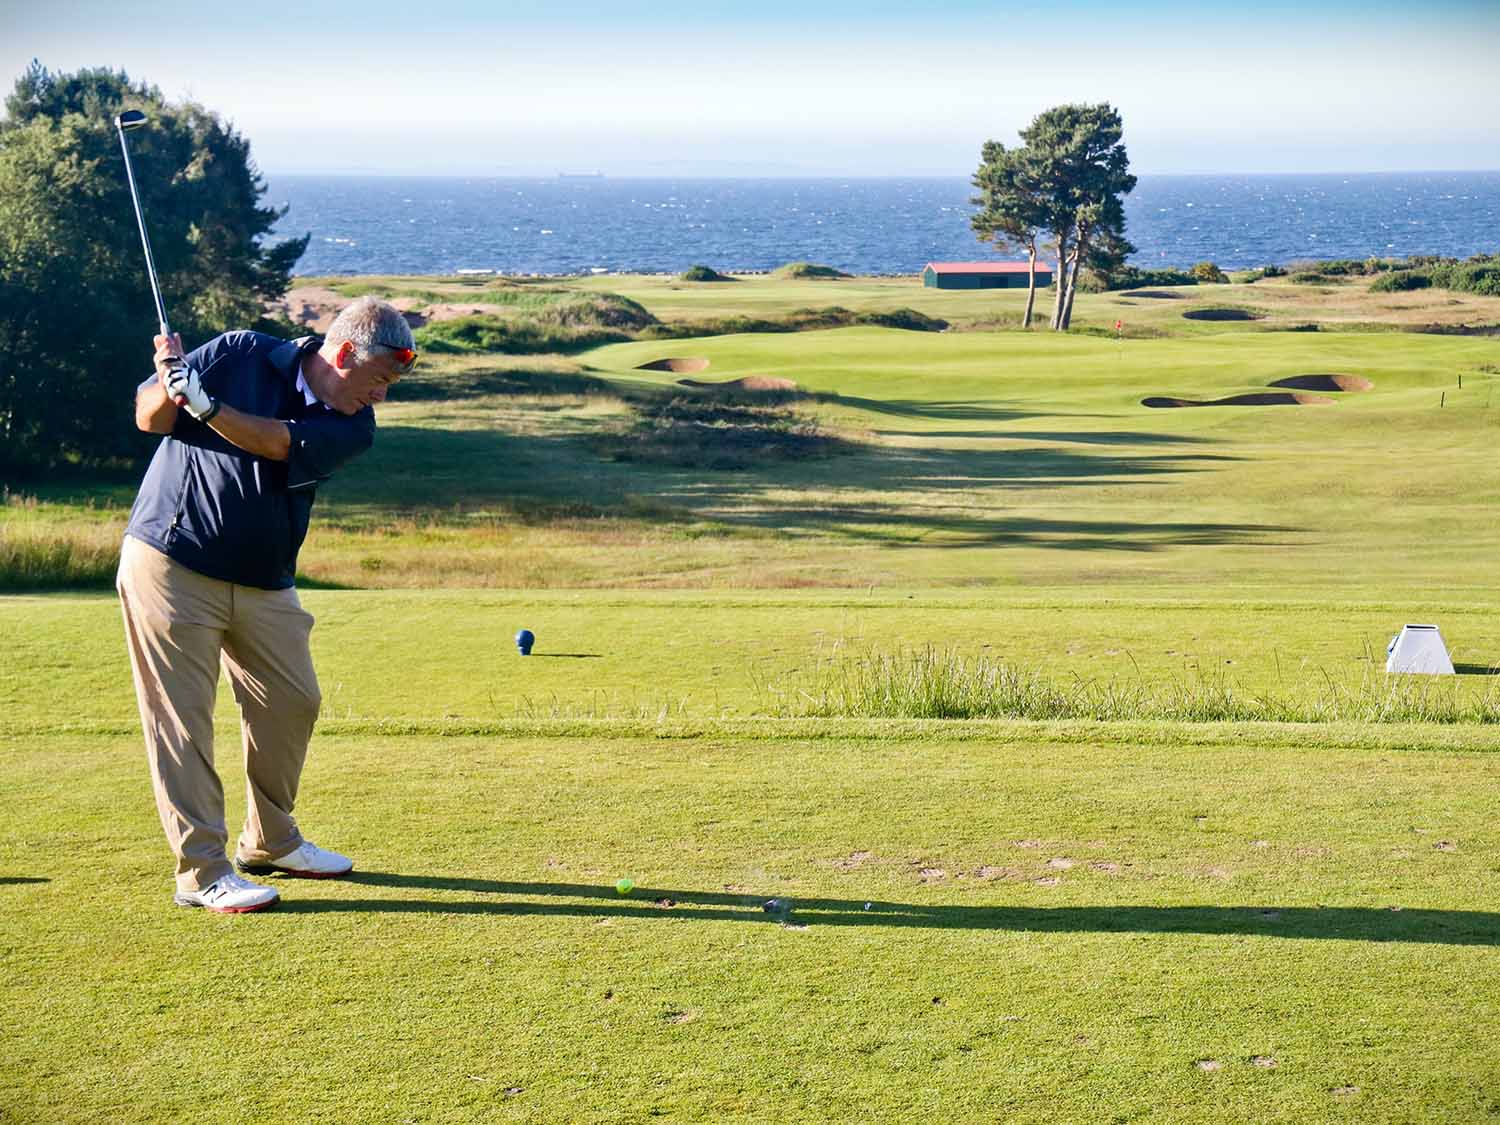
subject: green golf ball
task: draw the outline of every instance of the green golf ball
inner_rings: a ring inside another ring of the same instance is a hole
[[[634,888],[634,882],[629,878],[621,878],[615,883],[615,888],[620,895],[629,895]]]

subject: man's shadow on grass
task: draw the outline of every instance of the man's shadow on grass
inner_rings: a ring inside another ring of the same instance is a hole
[[[522,901],[484,899],[340,899],[283,901],[281,910],[294,913],[410,913],[588,917],[596,919],[666,917],[682,920],[729,921],[818,926],[885,927],[1061,933],[1079,932],[1238,935],[1311,939],[1500,946],[1500,913],[1425,909],[1281,906],[1156,906],[1114,905],[1075,907],[976,906],[812,898],[777,901],[744,894],[636,887],[627,898],[608,885],[526,882],[357,871],[345,881],[364,886],[456,892],[481,896],[515,896]]]

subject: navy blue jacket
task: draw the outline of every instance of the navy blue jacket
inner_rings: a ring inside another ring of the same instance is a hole
[[[125,532],[197,573],[233,583],[267,589],[291,588],[317,484],[372,444],[375,431],[374,411],[367,406],[354,415],[344,415],[320,403],[308,405],[296,386],[300,358],[322,342],[313,336],[289,341],[248,330],[223,334],[187,356],[208,394],[245,413],[285,421],[291,433],[289,459],[282,463],[247,453],[180,409],[172,433],[163,439],[148,467]]]

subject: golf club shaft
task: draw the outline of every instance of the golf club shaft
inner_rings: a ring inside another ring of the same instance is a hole
[[[133,167],[125,134],[125,129],[117,118],[116,123],[127,173],[127,177],[147,265],[149,278],[159,320],[159,334],[170,341],[171,333],[158,280],[148,234],[133,172]],[[186,400],[180,396],[173,396],[173,400],[179,407],[186,406]]]
[[[170,338],[171,334],[154,264],[153,256],[142,209],[133,173],[133,168],[125,135],[124,129],[117,126],[123,153],[129,186],[143,246],[148,270],[148,274],[159,319],[160,335]]]

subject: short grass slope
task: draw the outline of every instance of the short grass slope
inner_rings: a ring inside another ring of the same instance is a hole
[[[1495,1106],[1493,1043],[1500,1027],[1493,961],[1500,938],[1493,799],[1500,759],[1475,751],[1396,752],[1242,744],[1188,749],[1117,741],[950,740],[946,738],[659,736],[575,729],[569,737],[328,735],[317,742],[297,813],[310,833],[359,857],[349,881],[279,881],[283,904],[271,914],[225,919],[172,907],[170,869],[132,733],[0,736],[11,813],[0,826],[0,1101],[15,1120],[179,1120],[211,1115],[219,1121],[786,1119],[901,1121],[932,1119],[1084,1120],[1098,1117],[1240,1121],[1483,1119]],[[226,1083],[252,1057],[255,1081]]]

